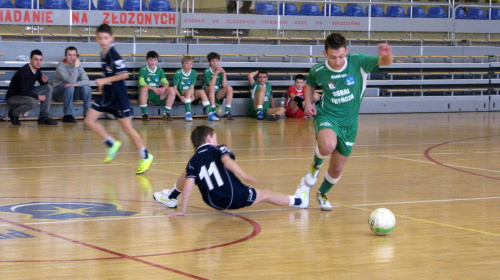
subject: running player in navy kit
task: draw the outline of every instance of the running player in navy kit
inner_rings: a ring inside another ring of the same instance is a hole
[[[101,60],[104,77],[94,80],[102,94],[96,98],[95,102],[91,106],[85,118],[85,125],[102,138],[107,146],[107,154],[104,161],[106,163],[113,160],[121,146],[121,142],[114,139],[97,120],[102,114],[107,113],[111,114],[116,117],[124,133],[129,137],[136,147],[141,158],[139,164],[136,174],[142,174],[148,170],[154,158],[152,154],[149,154],[142,141],[141,137],[133,127],[130,119],[131,113],[131,107],[126,88],[125,81],[128,78],[129,74],[124,61],[116,50],[112,43],[114,39],[111,27],[106,24],[101,24],[96,31],[96,41],[102,47]]]
[[[188,202],[194,183],[198,186],[203,199],[206,204],[217,210],[236,209],[246,207],[261,202],[266,202],[280,206],[292,206],[299,207],[302,203],[303,199],[297,195],[290,196],[276,193],[266,190],[257,189],[249,187],[242,183],[240,179],[249,183],[257,183],[257,180],[251,176],[246,174],[236,163],[234,154],[224,145],[218,145],[217,136],[213,128],[206,126],[197,126],[191,134],[191,140],[196,150],[195,154],[189,161],[187,165],[186,170],[181,176],[172,190],[166,190],[154,193],[154,197],[157,202],[164,204],[171,209],[177,207],[177,197],[183,191],[182,206],[182,210],[168,215],[173,216],[182,216],[187,212]]]

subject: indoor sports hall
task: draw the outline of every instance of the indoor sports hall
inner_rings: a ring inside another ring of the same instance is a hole
[[[500,35],[499,4],[495,1],[291,1],[161,1],[157,0],[41,1],[0,0],[0,177],[0,279],[498,279],[500,224],[496,214],[500,212],[500,95]],[[333,210],[322,211],[315,198],[330,159],[320,169],[318,184],[311,189],[309,209],[261,203],[237,210],[218,211],[208,206],[194,187],[185,217],[171,217],[167,215],[181,209],[182,193],[178,209],[170,209],[154,200],[153,193],[172,188],[195,152],[189,138],[194,128],[203,124],[215,129],[219,144],[224,144],[235,154],[237,165],[260,182],[250,186],[292,196],[312,161],[317,143],[313,119],[284,117],[277,121],[261,120],[249,116],[250,92],[247,79],[248,72],[267,68],[276,106],[280,106],[296,74],[308,75],[311,66],[324,62],[324,40],[331,32],[340,32],[347,38],[349,52],[376,55],[378,44],[391,44],[395,62],[369,75],[359,118],[358,135],[339,182],[328,193]],[[133,110],[132,124],[155,159],[148,171],[136,176],[138,157],[136,149],[117,121],[104,116],[99,121],[123,146],[111,163],[104,163],[106,146],[83,122],[82,101],[74,101],[75,123],[62,123],[63,103],[52,101],[51,116],[58,125],[37,125],[39,106],[19,118],[22,125],[11,125],[5,98],[11,79],[19,68],[29,62],[30,51],[37,48],[43,51],[42,71],[51,80],[67,46],[76,46],[91,83],[93,99],[100,94],[94,81],[102,76],[99,48],[95,39],[95,27],[105,21],[115,29],[115,45],[126,63],[130,76],[125,82]],[[145,53],[155,49],[160,56],[158,63],[170,82],[184,55],[194,58],[193,69],[201,75],[208,66],[207,53],[218,52],[234,94],[232,109],[234,120],[209,121],[201,105],[193,107],[193,122],[184,121],[184,105],[177,101],[172,109],[173,121],[162,120],[162,106],[148,106],[149,121],[142,120],[138,99],[138,71],[146,64]],[[383,237],[372,233],[368,221],[371,211],[387,207],[396,217],[395,229]]]

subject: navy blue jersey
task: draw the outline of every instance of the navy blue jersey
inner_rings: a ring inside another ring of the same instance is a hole
[[[102,94],[96,98],[96,104],[106,108],[121,111],[130,110],[130,102],[127,93],[126,85],[124,79],[110,84],[104,85]],[[101,63],[104,77],[109,77],[124,73],[128,73],[128,71],[124,61],[116,50],[114,46],[111,46],[106,53],[101,53]]]
[[[227,209],[236,209],[251,205],[254,201],[256,197],[256,193],[254,189],[245,185],[230,171],[225,168],[222,161],[222,157],[229,156],[235,160],[234,154],[225,145],[215,146],[207,143],[201,146],[197,149],[195,154],[189,161],[186,168],[187,173],[186,178],[194,178],[197,185],[202,195],[203,200],[210,206],[216,209],[222,210]]]

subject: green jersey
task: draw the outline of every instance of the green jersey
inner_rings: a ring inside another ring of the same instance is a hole
[[[360,106],[366,87],[368,73],[372,72],[378,69],[378,56],[371,56],[363,54],[347,54],[344,68],[337,70],[333,70],[326,61],[315,65],[310,70],[305,83],[313,87],[321,86],[323,91],[323,95],[320,103],[316,105],[318,115],[328,115],[340,125],[346,127],[346,126],[357,125]]]
[[[266,87],[266,91],[265,96],[264,103],[269,103],[270,101],[270,96],[272,96],[272,87],[270,83],[268,82],[266,82],[265,87]],[[262,86],[259,85],[258,82],[254,82],[254,84],[250,86],[251,94],[251,98],[253,102],[255,94],[256,93],[258,89],[262,87]]]
[[[214,73],[210,67],[206,69],[205,69],[203,77],[203,89],[207,88],[212,79],[213,79]],[[219,73],[217,76],[214,86],[216,92],[222,88],[223,73]]]
[[[186,74],[185,74],[181,68],[174,73],[173,80],[173,85],[171,85],[178,88],[179,92],[181,92],[190,88],[191,85],[195,86],[198,74],[196,71],[190,70],[190,72]]]
[[[263,87],[258,84],[258,82],[254,82],[254,84],[250,86],[251,94],[251,101],[248,108],[251,116],[256,117],[257,115],[257,111],[255,107],[254,109],[254,100],[255,94],[258,90],[259,88]],[[263,110],[265,117],[267,114],[267,110],[272,107],[271,106],[270,98],[272,95],[272,87],[270,83],[266,81],[265,88],[266,86],[266,91],[263,104]]]
[[[152,87],[158,87],[160,86],[160,82],[163,84],[168,84],[168,82],[166,79],[164,71],[159,67],[155,67],[154,71],[152,71],[147,67],[149,66],[145,66],[140,69],[138,74],[139,80],[139,87],[142,87],[141,84],[146,85],[146,84]],[[140,80],[143,79],[142,81]]]

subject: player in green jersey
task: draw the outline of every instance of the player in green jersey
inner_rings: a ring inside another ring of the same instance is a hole
[[[220,59],[220,54],[212,52],[207,55],[207,59],[210,67],[204,71],[203,84],[203,88],[208,96],[210,102],[211,108],[211,112],[216,112],[216,104],[221,105],[225,97],[226,99],[226,105],[225,110],[224,117],[229,120],[233,120],[231,112],[231,104],[233,97],[233,88],[228,85],[227,78],[225,70],[221,67],[219,67]]]
[[[272,90],[272,86],[268,81],[268,75],[267,70],[261,69],[256,71],[249,73],[247,78],[250,86],[251,94],[251,102],[249,103],[249,107],[250,115],[260,120],[264,119],[265,116],[267,120],[276,120],[280,119],[285,112],[285,107],[276,107],[274,101]],[[253,78],[257,75],[257,81]]]
[[[184,56],[181,62],[183,67],[174,73],[173,80],[173,86],[177,96],[179,100],[185,104],[185,120],[189,122],[193,121],[191,113],[191,103],[198,99],[202,99],[202,104],[208,113],[210,108],[210,103],[208,99],[204,90],[196,90],[194,89],[198,75],[196,71],[192,70],[193,64],[194,59],[189,56]],[[214,118],[210,119],[210,114],[209,116],[209,120],[218,120],[218,118]]]
[[[175,91],[172,87],[169,87],[169,83],[165,76],[164,70],[157,66],[159,55],[154,51],[149,51],[146,56],[147,65],[141,68],[138,73],[139,81],[138,79],[139,87],[139,101],[143,121],[149,121],[149,117],[147,113],[148,102],[153,103],[157,105],[164,106],[164,114],[163,119],[170,121],[172,120],[170,113],[176,96]],[[159,86],[161,82],[162,87]]]
[[[313,161],[308,171],[299,184],[297,192],[307,192],[307,198],[311,187],[315,186],[319,173],[319,169],[327,156],[331,155],[329,166],[316,197],[322,210],[332,210],[332,206],[328,200],[327,194],[340,179],[343,168],[351,153],[356,137],[358,126],[358,118],[360,106],[366,86],[368,73],[378,70],[378,67],[391,65],[393,61],[391,46],[386,44],[379,44],[378,49],[378,56],[372,56],[361,54],[348,54],[345,37],[337,33],[332,33],[326,38],[324,54],[327,60],[317,64],[311,68],[306,80],[304,99],[305,115],[314,116],[316,131],[317,144]],[[321,101],[315,105],[312,98],[316,86],[321,86],[323,93]],[[302,209],[308,207],[307,203],[302,205]]]

